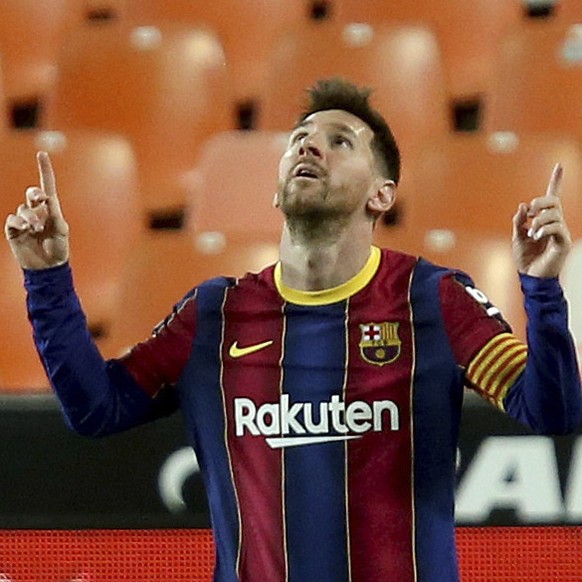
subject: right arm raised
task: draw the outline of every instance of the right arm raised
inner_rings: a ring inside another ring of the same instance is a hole
[[[69,227],[64,218],[57,193],[55,178],[50,159],[46,152],[38,152],[37,157],[41,187],[31,187],[26,190],[26,203],[19,206],[16,213],[8,216],[5,225],[5,234],[16,260],[23,269],[37,270],[50,268],[66,263],[69,258]]]
[[[60,401],[68,423],[74,430],[84,435],[99,436],[120,431],[172,412],[178,406],[174,386],[188,357],[194,331],[195,311],[193,294],[187,295],[171,317],[157,331],[154,337],[136,347],[123,359],[104,361],[90,335],[83,312],[73,286],[72,275],[68,262],[69,254],[68,226],[63,216],[56,189],[54,174],[48,155],[42,152],[37,155],[41,187],[27,189],[25,204],[6,220],[5,233],[17,261],[24,270],[29,316],[33,326],[35,342],[51,383]]]

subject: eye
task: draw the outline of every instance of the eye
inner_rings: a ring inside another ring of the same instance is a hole
[[[340,146],[352,148],[353,144],[352,144],[351,140],[344,135],[340,134],[337,134],[333,136],[331,141],[333,146]]]
[[[300,132],[298,132],[291,137],[290,143],[293,144],[297,143],[299,140],[304,138],[307,134],[306,132],[302,131]]]

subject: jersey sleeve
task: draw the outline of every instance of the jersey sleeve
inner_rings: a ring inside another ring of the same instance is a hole
[[[502,410],[507,391],[524,370],[527,354],[527,346],[513,335],[510,326],[504,319],[500,311],[474,283],[470,277],[460,272],[454,272],[444,276],[441,280],[440,289],[441,306],[446,330],[457,362],[465,371],[465,385]]]
[[[104,360],[93,341],[87,327],[86,319],[75,291],[70,266],[66,264],[55,268],[38,271],[24,270],[29,318],[32,324],[35,343],[48,377],[61,405],[68,425],[77,432],[89,436],[100,436],[121,431],[171,413],[177,408],[178,400],[174,386],[188,357],[195,329],[195,292],[188,294],[169,317],[158,328],[150,339],[138,345],[123,358]]]
[[[174,388],[189,357],[195,332],[196,314],[196,298],[197,290],[193,289],[179,303],[175,305],[170,315],[155,327],[150,338],[136,345],[126,354],[118,359],[140,387],[153,398],[159,395],[161,391],[170,388]]]
[[[520,279],[527,318],[528,357],[524,371],[510,388],[504,400],[504,408],[513,417],[539,433],[552,435],[569,433],[575,430],[579,424],[582,416],[582,389],[575,344],[568,326],[568,312],[567,303],[557,278],[537,278],[521,274]]]
[[[440,296],[441,308],[445,326],[455,358],[459,366],[466,368],[481,348],[494,337],[503,333],[511,334],[511,327],[505,320],[497,307],[492,304],[484,293],[477,288],[469,276],[461,272],[450,272],[442,277],[440,283]]]
[[[527,326],[527,345],[515,337],[499,311],[482,292],[476,289],[471,279],[463,273],[452,273],[441,278],[440,297],[445,327],[458,365],[465,369],[465,384],[496,406],[539,433],[550,434],[561,434],[572,431],[579,421],[582,410],[580,380],[574,344],[567,325],[567,307],[558,281],[520,275],[528,321]]]

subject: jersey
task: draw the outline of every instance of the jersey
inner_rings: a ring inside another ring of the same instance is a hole
[[[192,289],[149,339],[120,360],[104,362],[91,342],[70,277],[63,269],[26,275],[29,311],[39,351],[70,424],[81,433],[95,435],[119,431],[180,408],[205,481],[216,545],[215,582],[268,580],[296,582],[457,581],[458,573],[454,536],[455,458],[464,385],[473,388],[490,401],[536,429],[548,432],[573,430],[580,417],[580,384],[573,343],[568,333],[565,304],[557,281],[524,281],[532,349],[545,357],[527,358],[527,347],[515,338],[497,310],[466,275],[436,266],[417,257],[373,247],[366,265],[353,279],[338,287],[308,294],[284,286],[279,264],[239,279],[217,278]]]
[[[218,550],[217,579],[288,581],[456,580],[457,572],[454,538],[453,502],[456,446],[466,365],[493,338],[510,330],[493,308],[469,293],[471,280],[404,254],[374,249],[368,263],[355,279],[336,289],[304,294],[284,287],[278,267],[237,280],[219,279],[199,287],[156,332],[159,341],[137,348],[124,362],[141,386],[154,376],[140,367],[162,359],[166,367],[174,358],[160,345],[169,337],[168,348],[175,355],[177,338],[183,333],[191,353],[182,372],[180,363],[168,381],[179,377],[180,400],[200,466],[205,474]],[[520,347],[512,365],[519,374],[525,364],[525,346]]]

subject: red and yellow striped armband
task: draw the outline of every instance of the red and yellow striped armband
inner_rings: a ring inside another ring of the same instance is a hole
[[[527,346],[512,334],[508,333],[501,333],[492,338],[476,355],[471,361],[467,368],[466,375],[466,380],[469,386],[500,409],[504,410],[503,401],[508,391],[525,368],[527,357]]]

